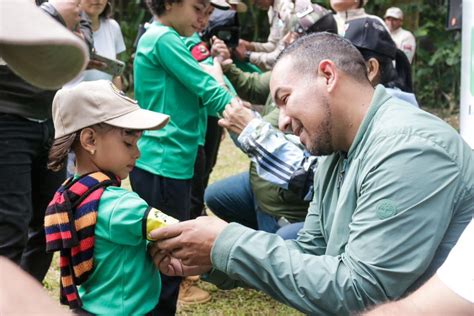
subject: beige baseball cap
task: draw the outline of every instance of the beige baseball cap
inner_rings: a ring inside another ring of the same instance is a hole
[[[53,101],[52,110],[53,119],[55,130],[55,139],[59,138],[77,131],[83,128],[100,123],[105,123],[116,127],[139,130],[156,130],[165,126],[169,120],[169,116],[164,114],[152,111],[141,109],[136,101],[128,97],[108,80],[98,80],[96,81],[83,82],[72,88],[64,88],[59,90],[56,94]]]
[[[400,8],[396,7],[392,7],[388,8],[384,16],[384,18],[391,17],[397,19],[403,20],[403,12]]]
[[[58,89],[65,83],[75,78],[80,72],[84,70],[89,60],[87,47],[83,41],[35,5],[33,0],[0,0],[0,56],[15,73],[33,85],[46,89]]]

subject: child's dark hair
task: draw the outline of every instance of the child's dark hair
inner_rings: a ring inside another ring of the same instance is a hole
[[[62,169],[66,166],[67,162],[68,154],[71,150],[75,144],[79,142],[80,136],[82,129],[54,140],[48,155],[48,161],[47,168],[53,171],[58,171]],[[110,125],[103,123],[99,123],[89,127],[101,132],[107,132],[111,130],[117,128]]]
[[[145,2],[151,13],[156,16],[161,16],[166,11],[165,4],[179,3],[183,1],[181,0],[145,0]]]

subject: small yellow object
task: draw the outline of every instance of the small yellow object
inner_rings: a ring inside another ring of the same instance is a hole
[[[176,219],[168,215],[157,209],[153,208],[152,207],[148,214],[146,222],[146,231],[147,239],[151,241],[156,241],[150,237],[150,232],[153,230],[158,228],[162,228],[172,224],[179,223],[179,220]]]

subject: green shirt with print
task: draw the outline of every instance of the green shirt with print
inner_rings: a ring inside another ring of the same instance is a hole
[[[95,228],[94,261],[94,268],[92,273],[89,277],[79,288],[79,294],[83,303],[83,309],[93,314],[112,315],[135,315],[148,313],[157,305],[161,289],[161,281],[159,273],[147,251],[147,241],[144,237],[143,228],[143,220],[148,208],[147,203],[136,194],[119,187],[109,186],[105,190],[99,202],[97,222]]]
[[[205,107],[210,111],[222,112],[233,97],[226,90],[219,86],[216,80],[206,73],[192,55],[176,31],[155,21],[150,26],[140,40],[137,49],[134,65],[135,87],[135,97],[142,108],[167,114],[171,117],[170,122],[163,129],[156,131],[145,131],[139,142],[141,156],[137,163],[138,167],[154,174],[175,179],[191,179],[201,133],[199,128],[200,108]]]

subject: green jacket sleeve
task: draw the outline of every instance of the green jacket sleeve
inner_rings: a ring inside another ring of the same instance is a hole
[[[428,140],[414,136],[399,135],[379,139],[384,144],[370,144],[373,150],[363,155],[364,160],[353,164],[352,178],[346,177],[344,186],[353,188],[351,195],[357,200],[355,209],[346,210],[349,227],[325,227],[325,222],[319,216],[322,212],[327,216],[341,216],[334,210],[323,212],[321,203],[313,203],[301,234],[297,241],[286,242],[276,235],[252,230],[237,224],[230,224],[218,237],[210,254],[214,268],[227,274],[231,279],[240,280],[305,313],[312,314],[330,314],[347,315],[353,311],[361,310],[371,305],[398,298],[405,293],[423,274],[433,259],[450,222],[454,203],[459,200],[460,171],[457,165],[442,147],[427,144]],[[348,231],[345,244],[339,253],[332,253],[332,242],[340,235],[345,235]],[[343,210],[345,197],[340,194],[337,208]]]
[[[250,73],[242,71],[233,64],[225,71],[226,78],[228,78],[237,92],[237,93],[241,98],[250,102],[254,104],[265,104],[268,96],[270,92],[269,84],[271,75],[271,72],[266,72],[261,74],[257,73]]]
[[[222,112],[233,97],[224,88],[220,87],[216,80],[202,69],[197,61],[194,59],[182,40],[178,35],[173,32],[167,32],[160,37],[161,45],[156,45],[157,49],[153,51],[157,60],[166,71],[174,76],[176,80],[180,82],[191,91],[201,98],[203,105],[216,112]]]

